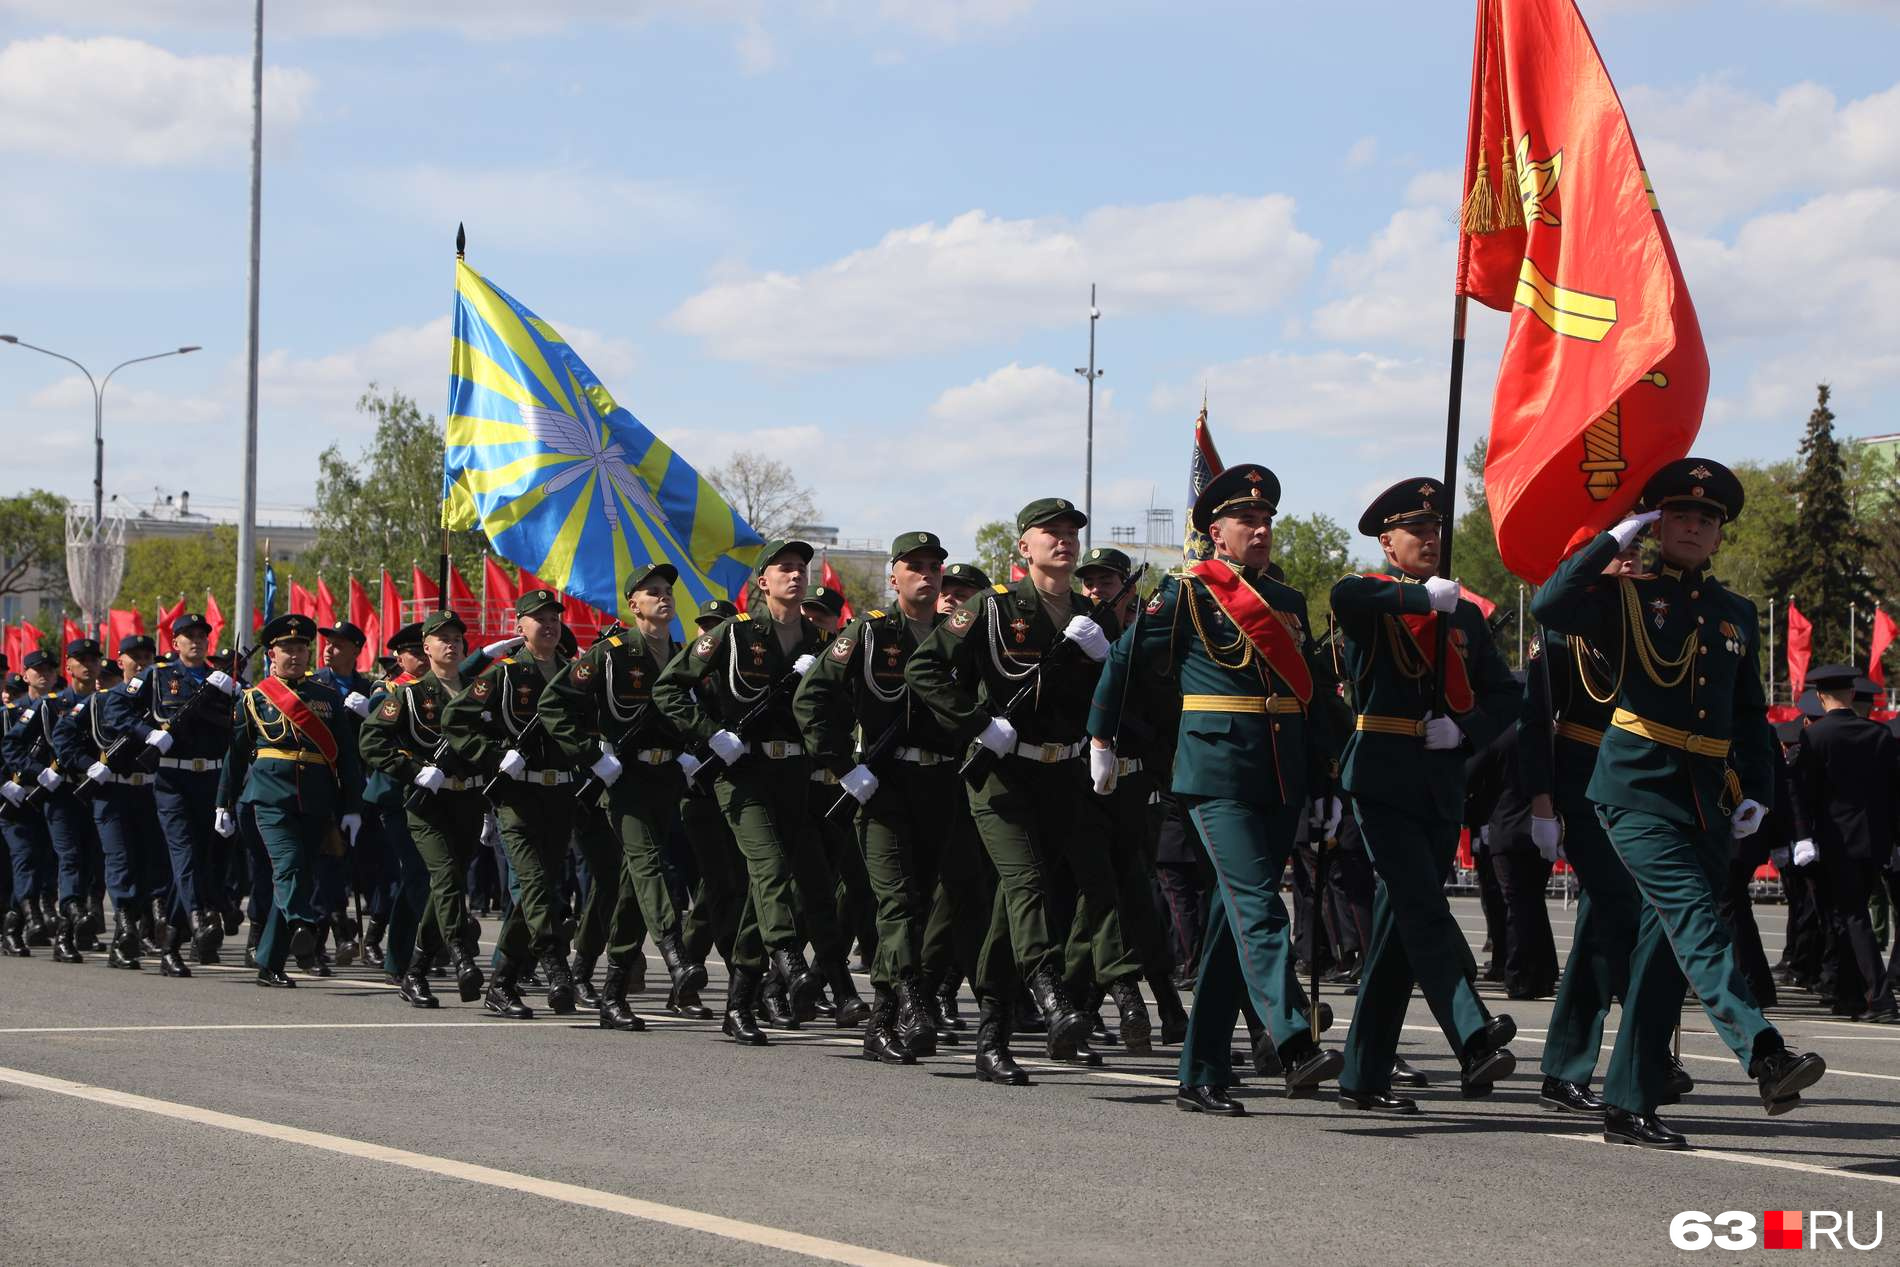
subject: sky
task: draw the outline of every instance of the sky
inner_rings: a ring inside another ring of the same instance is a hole
[[[561,330],[621,403],[702,471],[743,449],[782,457],[846,539],[931,529],[961,552],[978,526],[1043,495],[1083,499],[1089,285],[1099,286],[1093,501],[1098,542],[1160,505],[1182,522],[1191,424],[1204,396],[1222,457],[1274,467],[1287,513],[1324,512],[1349,527],[1377,490],[1442,466],[1454,234],[1472,51],[1466,4],[1012,0],[429,0],[268,0],[266,34],[259,518],[280,521],[310,503],[322,447],[360,451],[372,428],[354,403],[373,380],[439,415],[446,402],[455,225],[467,223],[469,263]],[[106,490],[134,508],[183,491],[213,514],[237,507],[245,385],[251,6],[240,0],[0,0],[0,329],[93,367],[190,343],[204,350],[124,369],[105,394]],[[1725,461],[1790,457],[1820,381],[1829,381],[1844,434],[1900,431],[1900,27],[1900,0],[1584,0],[1582,6],[1628,111],[1708,338],[1714,386],[1697,451]],[[0,345],[1,487],[91,495],[91,392],[68,365]],[[1507,318],[1474,307],[1464,411],[1466,438],[1482,436]]]

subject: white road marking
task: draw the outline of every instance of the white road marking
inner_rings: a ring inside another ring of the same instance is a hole
[[[1662,1154],[1693,1160],[1699,1159],[1716,1160],[1785,1170],[1821,1176],[1831,1179],[1846,1179],[1900,1186],[1900,1176],[1883,1175],[1747,1154],[1693,1147],[1683,1150],[1641,1150],[1650,1155]],[[1599,1135],[1554,1134],[1547,1138],[1611,1146]]]
[[[590,1188],[363,1141],[225,1113],[0,1066],[0,1082],[371,1161],[603,1211],[830,1262],[865,1267],[939,1267],[929,1261]]]

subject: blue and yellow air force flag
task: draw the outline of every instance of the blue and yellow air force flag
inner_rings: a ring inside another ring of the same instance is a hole
[[[555,329],[458,259],[443,491],[443,524],[450,529],[481,528],[502,556],[604,611],[619,612],[626,580],[655,563],[676,567],[675,607],[686,620],[711,597],[730,598],[749,576],[763,540],[696,471],[619,404]]]

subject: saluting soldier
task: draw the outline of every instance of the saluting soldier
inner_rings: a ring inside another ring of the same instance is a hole
[[[348,841],[359,831],[358,793],[360,781],[356,752],[338,739],[344,701],[333,689],[307,676],[317,627],[307,615],[288,614],[269,621],[260,635],[268,654],[268,675],[242,692],[235,705],[229,747],[218,788],[213,827],[227,839],[236,832],[239,807],[248,807],[271,864],[273,904],[256,952],[259,987],[286,987],[296,985],[283,971],[294,930],[314,933],[318,915],[312,903],[315,858],[339,832]]]
[[[567,662],[561,651],[563,602],[551,589],[536,588],[517,596],[517,631],[525,640],[519,649],[492,662],[442,709],[442,730],[452,750],[482,778],[502,777],[496,796],[500,830],[519,893],[498,934],[494,970],[483,1004],[489,1012],[513,1019],[532,1019],[533,1012],[521,999],[517,985],[523,968],[538,962],[550,1010],[560,1016],[576,1011],[575,991],[559,927],[562,883],[573,822],[573,773],[538,716],[538,702],[547,684]]]
[[[1088,706],[1110,641],[1093,602],[1071,589],[1085,514],[1064,498],[1042,498],[1027,505],[1017,515],[1018,549],[1028,564],[1027,576],[1013,588],[998,584],[960,607],[910,655],[905,675],[918,701],[928,706],[962,750],[975,741],[989,758],[970,791],[971,813],[1000,880],[975,982],[980,1008],[977,1061],[979,1077],[1001,1085],[1027,1085],[1028,1078],[1007,1049],[1017,984],[1025,981],[1046,1022],[1050,1057],[1073,1059],[1090,1026],[1070,987],[1088,973],[1107,984],[1122,1009],[1122,1029],[1147,1029],[1145,1009],[1135,984],[1140,965],[1125,946],[1116,907],[1116,880],[1107,854],[1086,830],[1082,801],[1088,789],[1084,730]],[[1073,917],[1067,928],[1052,928],[1050,888],[1057,860],[1067,865],[1077,889]],[[1026,686],[1031,697],[1005,715]]]
[[[1437,479],[1402,479],[1375,499],[1358,522],[1359,532],[1379,539],[1385,561],[1381,571],[1341,579],[1331,590],[1331,605],[1344,636],[1343,653],[1356,716],[1342,759],[1342,779],[1375,870],[1383,883],[1375,899],[1372,934],[1339,1080],[1341,1108],[1397,1113],[1416,1113],[1416,1102],[1389,1094],[1397,1044],[1415,980],[1461,1065],[1461,1088],[1467,1096],[1482,1096],[1514,1069],[1512,1018],[1488,1016],[1467,973],[1472,957],[1442,889],[1457,846],[1464,811],[1466,757],[1497,738],[1519,710],[1520,687],[1498,654],[1482,614],[1453,581],[1435,575],[1448,496]],[[1450,624],[1441,641],[1440,620]]]
[[[653,692],[656,705],[686,739],[709,749],[718,804],[746,861],[750,890],[736,929],[724,1032],[743,1045],[766,1045],[754,1014],[766,961],[785,986],[793,1015],[809,1015],[821,983],[805,960],[796,912],[801,905],[819,962],[840,998],[854,994],[845,971],[823,852],[804,815],[810,771],[791,706],[791,685],[812,667],[823,642],[818,630],[799,610],[813,547],[800,540],[776,539],[761,550],[757,572],[763,604],[760,620],[743,612],[683,648],[665,668]],[[766,710],[742,735],[736,729],[756,706]]]
[[[1716,907],[1733,841],[1756,831],[1773,797],[1773,744],[1759,672],[1759,632],[1754,605],[1725,587],[1706,570],[1728,523],[1743,507],[1743,486],[1717,462],[1691,457],[1667,464],[1647,481],[1638,512],[1569,556],[1534,596],[1532,610],[1541,624],[1585,639],[1621,669],[1612,713],[1588,788],[1612,843],[1645,899],[1628,989],[1604,1089],[1606,1141],[1681,1149],[1687,1141],[1655,1116],[1668,1080],[1665,1066],[1646,1057],[1679,1022],[1685,976],[1719,1033],[1757,1084],[1768,1114],[1787,1113],[1826,1070],[1821,1057],[1791,1052],[1753,1000]],[[1654,577],[1605,576],[1607,563],[1654,523],[1660,550],[1660,568]]]
[[[633,624],[607,636],[554,676],[540,702],[544,723],[569,766],[586,767],[605,788],[615,847],[602,870],[594,871],[576,943],[576,958],[592,962],[604,946],[609,966],[600,991],[600,1026],[607,1029],[640,1030],[645,1024],[628,1007],[626,996],[633,959],[639,956],[642,936],[650,931],[668,969],[672,994],[698,992],[706,983],[704,967],[688,962],[682,942],[679,915],[666,883],[661,853],[684,787],[682,739],[652,701],[653,686],[678,649],[671,636],[677,568],[659,562],[631,574],[625,593]]]
[[[956,773],[958,744],[932,713],[915,700],[904,675],[908,658],[939,623],[935,599],[946,551],[933,533],[917,531],[901,534],[891,543],[889,582],[896,596],[892,611],[869,610],[834,639],[798,689],[793,704],[809,753],[841,792],[814,797],[813,812],[848,828],[855,821],[870,885],[876,896],[877,936],[871,974],[875,999],[863,1039],[866,1058],[903,1065],[935,1052],[941,1025],[934,998],[921,978],[923,936],[953,824],[951,805],[963,794]],[[831,814],[840,794],[854,800],[853,815]]]
[[[1268,1027],[1290,1091],[1305,1092],[1338,1074],[1342,1057],[1317,1045],[1302,1004],[1279,884],[1308,800],[1324,793],[1326,813],[1339,813],[1330,785],[1341,726],[1331,672],[1313,643],[1304,595],[1267,575],[1281,484],[1268,467],[1245,463],[1228,467],[1196,498],[1192,524],[1214,542],[1216,556],[1165,578],[1132,630],[1118,639],[1095,693],[1089,720],[1092,774],[1097,792],[1108,795],[1123,776],[1114,740],[1130,731],[1123,701],[1141,708],[1137,679],[1158,673],[1173,681],[1180,718],[1171,785],[1212,860],[1216,877],[1193,1009],[1181,1057],[1177,1105],[1184,1110],[1232,1117],[1245,1112],[1225,1091],[1232,1079],[1230,1042],[1245,992]]]
[[[687,962],[703,970],[708,955],[716,950],[728,965],[748,884],[745,861],[713,793],[711,779],[689,780],[679,803],[681,826],[693,855],[697,880],[689,907],[682,920],[682,939]],[[711,1019],[712,1013],[700,1003],[699,988],[670,990],[665,1007],[670,1014],[690,1019]],[[696,634],[705,635],[739,614],[735,605],[726,599],[712,599],[702,606],[694,619]],[[688,752],[681,769],[693,770],[698,757]]]

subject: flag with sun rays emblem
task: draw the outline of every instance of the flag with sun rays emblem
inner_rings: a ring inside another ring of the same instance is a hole
[[[626,580],[653,563],[676,567],[675,609],[688,617],[712,598],[732,598],[749,576],[763,539],[694,469],[620,405],[556,330],[458,259],[443,491],[443,523],[450,529],[481,528],[502,556],[604,611],[620,611]]]

